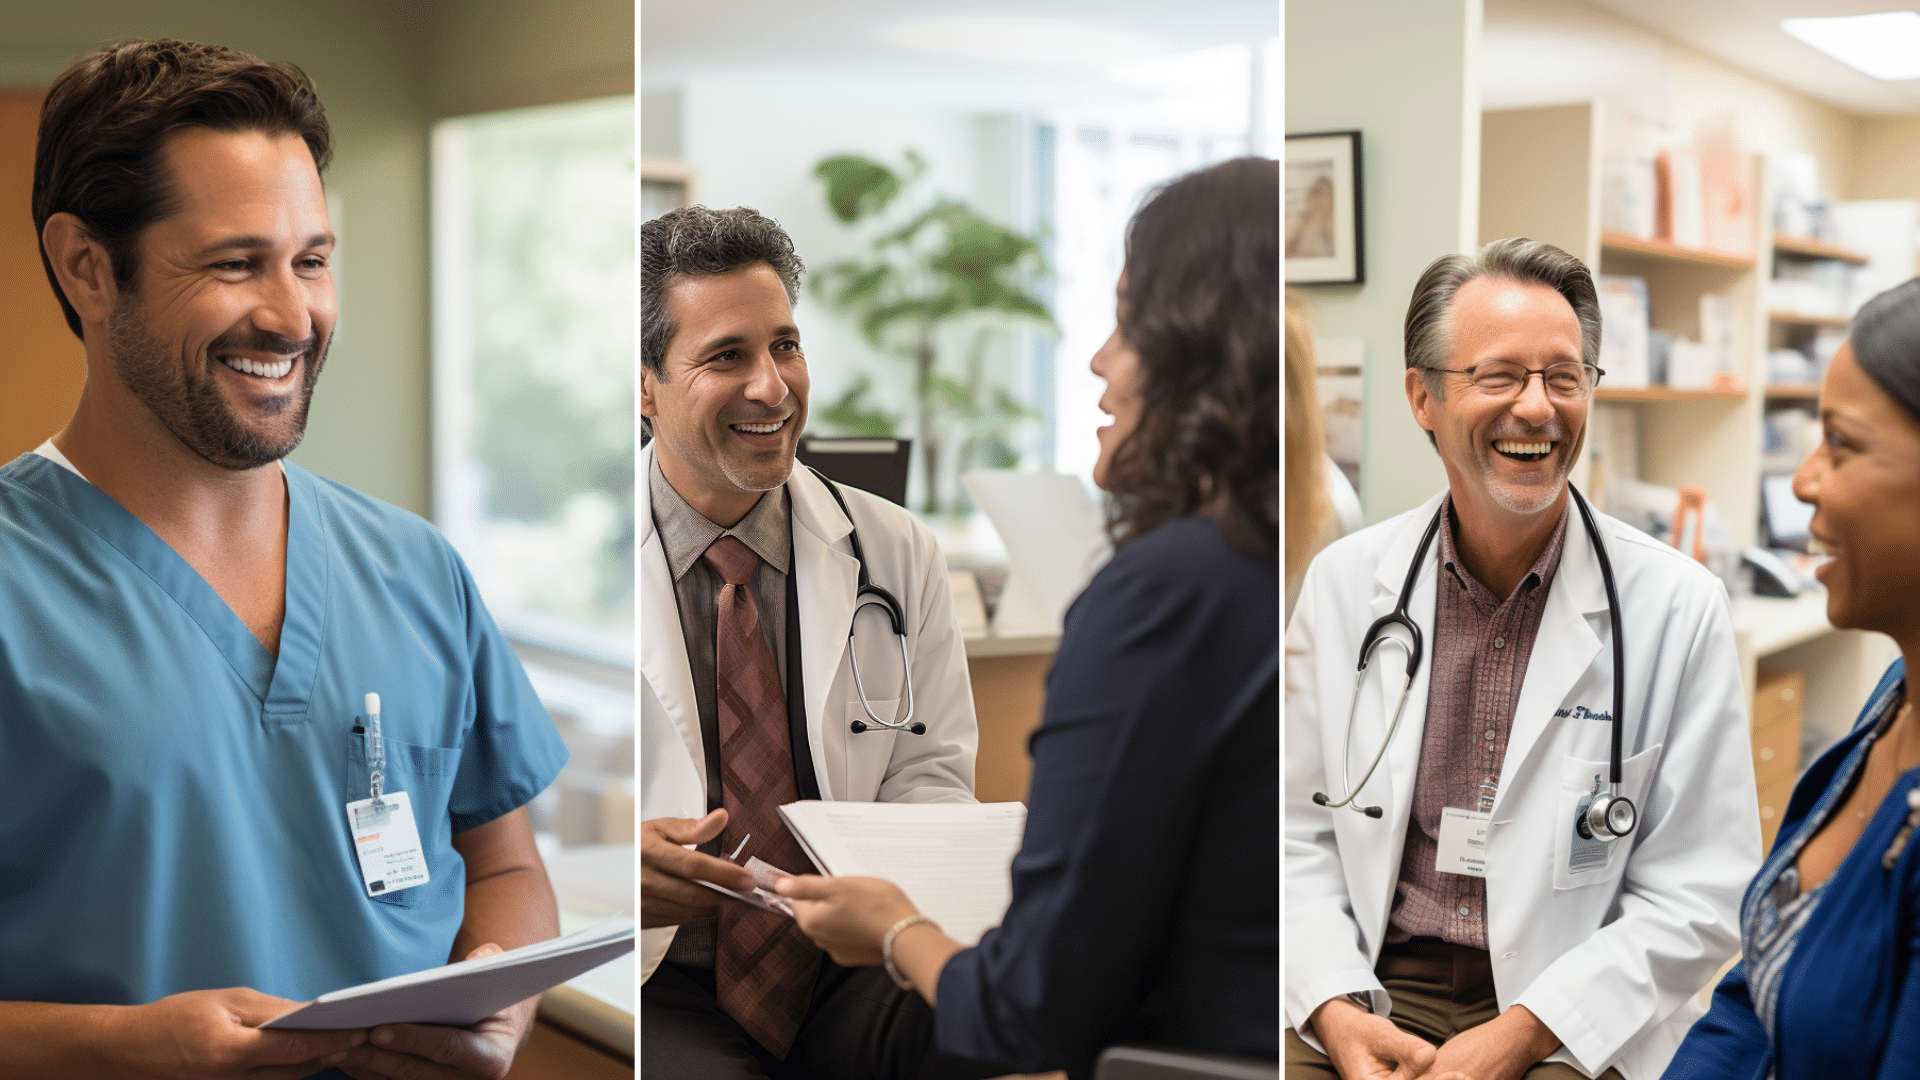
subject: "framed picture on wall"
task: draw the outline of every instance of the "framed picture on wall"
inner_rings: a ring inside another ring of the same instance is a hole
[[[1360,131],[1287,135],[1285,167],[1285,239],[1286,279],[1289,284],[1347,284],[1364,282]]]

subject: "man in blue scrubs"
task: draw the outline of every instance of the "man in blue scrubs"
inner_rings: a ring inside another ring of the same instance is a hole
[[[53,290],[86,352],[86,390],[68,426],[0,471],[0,1076],[301,1077],[335,1065],[351,1077],[502,1077],[532,1023],[533,999],[466,1029],[397,1025],[356,1032],[261,1032],[259,1023],[329,991],[554,936],[557,912],[524,809],[565,764],[566,751],[454,550],[425,522],[281,460],[297,445],[336,319],[331,236],[320,177],[331,155],[326,117],[305,75],[227,49],[172,41],[131,41],[84,56],[54,84],[42,112],[32,208]],[[373,790],[372,760],[415,822],[427,880],[389,889],[376,856],[359,857],[347,810]],[[380,697],[378,728],[363,702]]]

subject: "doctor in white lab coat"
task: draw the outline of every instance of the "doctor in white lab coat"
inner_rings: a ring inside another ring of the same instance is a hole
[[[743,867],[725,858],[736,850],[795,873],[811,869],[777,810],[794,799],[908,802],[972,801],[977,736],[965,652],[944,561],[933,534],[903,508],[851,487],[834,488],[795,459],[806,423],[810,373],[793,311],[804,268],[783,228],[752,209],[691,206],[646,221],[641,229],[641,412],[652,438],[639,455],[636,508],[640,631],[639,857],[642,1074],[710,1078],[870,1076],[886,1080],[916,1077],[932,1046],[932,1010],[880,970],[833,966],[790,920],[746,907],[701,885],[752,889]],[[885,607],[857,604],[856,535],[871,583],[893,595],[903,614],[904,648]],[[856,657],[868,705],[854,682]]]
[[[790,504],[809,747],[822,799],[899,802],[972,801],[977,734],[963,642],[948,587],[947,570],[932,532],[904,509],[869,493],[840,485],[859,532],[871,579],[894,594],[907,614],[907,651],[912,665],[914,719],[928,725],[924,735],[878,729],[853,734],[850,722],[864,716],[848,656],[850,625],[873,707],[884,720],[895,721],[905,708],[898,642],[880,609],[866,610],[853,622],[857,567],[848,538],[852,528],[822,481],[803,466],[796,466],[786,486]],[[641,483],[637,510],[641,611],[640,819],[703,817],[708,803],[703,749],[691,674],[663,545],[653,527],[648,484]],[[672,940],[673,926],[642,930],[642,980],[650,977]],[[640,453],[640,476],[651,475],[653,445]]]
[[[1447,466],[1462,561],[1497,566],[1500,545],[1528,535],[1539,539],[1509,552],[1506,582],[1519,583],[1566,509],[1564,539],[1512,717],[1485,839],[1485,948],[1500,1016],[1431,1048],[1384,1023],[1393,1005],[1376,972],[1393,914],[1421,759],[1435,637],[1439,540],[1426,550],[1406,608],[1423,633],[1425,652],[1385,758],[1349,808],[1316,805],[1315,792],[1342,799],[1382,747],[1405,676],[1405,653],[1389,645],[1376,650],[1347,728],[1362,635],[1396,604],[1418,541],[1446,495],[1331,544],[1308,569],[1287,635],[1285,1001],[1290,1026],[1313,1051],[1328,1052],[1324,1035],[1341,1034],[1349,1067],[1364,1057],[1487,1078],[1524,1076],[1544,1058],[1596,1077],[1612,1066],[1626,1080],[1657,1078],[1700,1009],[1693,997],[1738,946],[1738,901],[1759,860],[1756,802],[1742,686],[1724,589],[1704,567],[1628,525],[1596,513],[1617,582],[1625,651],[1624,793],[1640,811],[1636,830],[1606,846],[1602,864],[1574,860],[1576,807],[1608,770],[1613,662],[1609,606],[1599,563],[1577,507],[1566,506],[1565,472],[1581,443],[1587,401],[1563,366],[1557,394],[1546,369],[1589,359],[1598,346],[1569,300],[1593,295],[1584,267],[1546,245],[1503,240],[1478,258],[1436,263],[1415,291],[1442,320],[1409,318],[1408,367],[1408,398]],[[1476,365],[1509,360],[1542,375],[1502,384]],[[1555,268],[1557,285],[1521,278],[1515,267]]]

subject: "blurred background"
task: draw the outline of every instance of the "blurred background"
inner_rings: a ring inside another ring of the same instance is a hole
[[[0,461],[30,450],[65,424],[84,378],[82,347],[66,328],[40,266],[28,207],[38,106],[47,86],[81,52],[121,37],[175,37],[214,42],[301,67],[314,79],[333,126],[337,154],[326,178],[342,318],[296,462],[434,521],[457,544],[573,751],[567,771],[531,808],[569,930],[632,904],[633,766],[632,498],[633,420],[634,8],[621,0],[342,0],[322,5],[260,0],[91,0],[83,4],[6,3],[0,26],[0,341]],[[516,1066],[515,1077],[631,1075],[633,967],[629,959],[550,995],[543,1016],[580,1038],[540,1038]]]

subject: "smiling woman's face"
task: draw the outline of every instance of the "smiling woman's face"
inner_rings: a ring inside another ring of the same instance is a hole
[[[1815,507],[1811,531],[1834,558],[1816,573],[1829,590],[1827,614],[1834,626],[1888,632],[1904,645],[1920,625],[1920,424],[1862,370],[1847,344],[1836,353],[1823,383],[1820,407],[1824,440],[1794,475],[1794,494]]]

